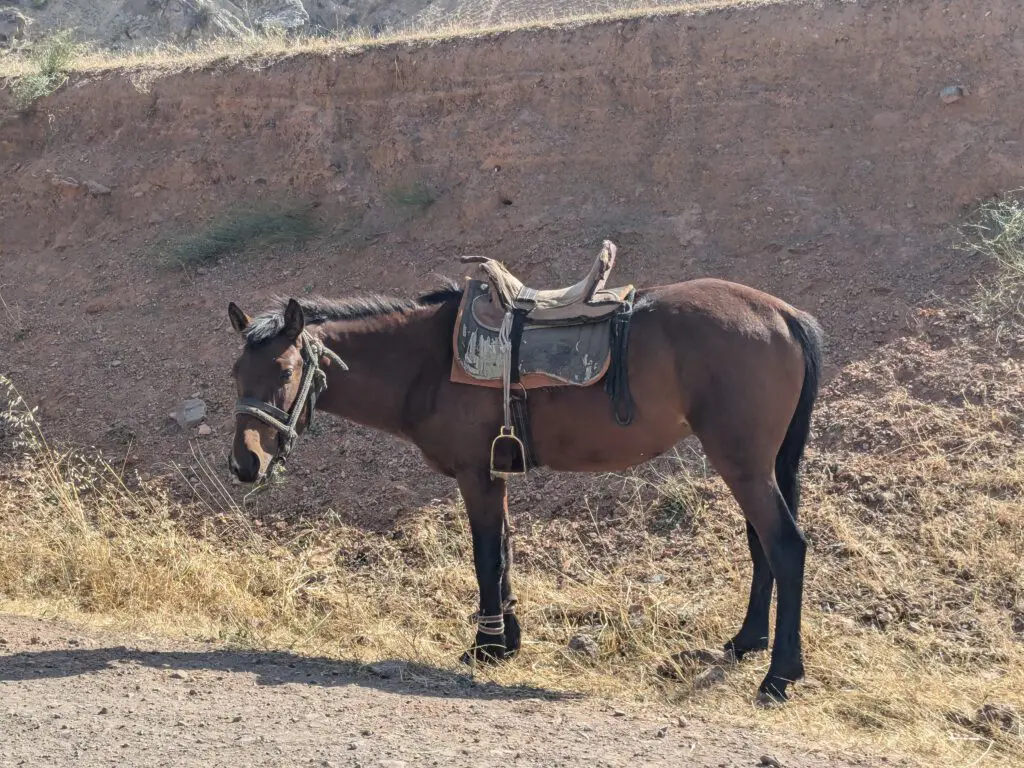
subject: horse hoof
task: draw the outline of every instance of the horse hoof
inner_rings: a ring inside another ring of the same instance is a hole
[[[521,646],[521,629],[518,621],[514,614],[506,614],[505,619],[505,653],[504,658],[508,659],[516,655]]]
[[[733,661],[737,662],[741,661],[749,655],[768,650],[768,646],[767,641],[750,644],[743,642],[737,638],[734,638],[723,645],[723,651],[726,655],[731,657]]]
[[[769,674],[759,687],[757,699],[757,705],[764,708],[771,708],[781,706],[787,702],[789,698],[786,690],[791,681],[778,676]]]
[[[764,709],[769,709],[780,708],[784,706],[788,699],[787,694],[781,694],[781,699],[778,694],[775,694],[759,690],[755,702],[757,707]]]
[[[472,665],[476,663],[491,665],[508,658],[510,655],[503,646],[490,644],[486,645],[477,645],[468,649],[462,655],[460,659],[463,664]]]

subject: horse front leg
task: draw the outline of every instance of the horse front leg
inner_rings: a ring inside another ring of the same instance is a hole
[[[488,662],[504,659],[508,653],[506,641],[506,624],[502,606],[503,598],[502,582],[505,546],[503,539],[506,510],[506,485],[504,480],[490,479],[489,472],[485,470],[457,475],[457,481],[465,503],[471,529],[475,569],[479,591],[479,609],[475,644],[462,655],[462,662],[469,663],[473,660]]]
[[[511,582],[512,552],[510,523],[507,512],[507,496],[504,503],[505,513],[502,537],[502,552],[503,566],[501,582],[501,603],[505,629],[506,657],[514,656],[521,646],[521,627],[515,611],[518,601],[512,589]]]

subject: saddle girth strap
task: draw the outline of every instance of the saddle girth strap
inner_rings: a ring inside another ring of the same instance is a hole
[[[536,468],[538,465],[534,458],[528,402],[528,397],[526,391],[522,389],[517,389],[511,393],[509,407],[510,407],[512,424],[523,445],[524,451],[525,468],[528,470]]]
[[[605,392],[610,396],[614,418],[619,426],[627,426],[632,423],[635,413],[635,403],[630,392],[628,371],[629,333],[634,308],[635,290],[630,292],[630,294],[619,311],[614,314],[610,322],[611,360],[609,369],[606,375]]]

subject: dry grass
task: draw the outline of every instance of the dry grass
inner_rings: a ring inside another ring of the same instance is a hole
[[[535,30],[636,18],[710,11],[723,8],[756,6],[795,2],[791,0],[670,0],[666,2],[629,3],[619,10],[567,15],[558,11],[556,5],[548,12],[502,24],[481,23],[471,18],[447,17],[419,27],[411,26],[376,34],[364,29],[355,29],[329,36],[293,36],[267,31],[209,40],[187,47],[168,45],[132,51],[113,51],[92,46],[79,46],[68,68],[72,72],[85,75],[116,71],[126,71],[142,87],[151,77],[223,64],[243,64],[259,67],[296,55],[346,55],[397,44],[429,44],[460,38],[486,37],[514,31]],[[17,78],[35,73],[37,69],[30,57],[10,56],[0,60],[0,78]]]

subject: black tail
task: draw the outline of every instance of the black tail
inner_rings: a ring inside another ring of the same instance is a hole
[[[786,314],[785,320],[789,329],[800,345],[805,359],[805,375],[797,406],[776,459],[775,468],[776,482],[795,520],[799,501],[799,467],[810,430],[811,418],[819,387],[821,371],[823,332],[812,316],[804,314],[798,316]]]

